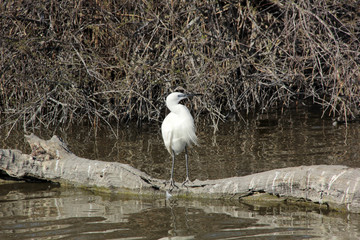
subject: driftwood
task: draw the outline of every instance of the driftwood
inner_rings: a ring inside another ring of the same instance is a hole
[[[171,194],[176,195],[186,194],[188,197],[242,200],[266,199],[266,197],[253,197],[257,196],[276,196],[280,199],[303,202],[314,202],[331,209],[342,210],[360,213],[360,169],[336,165],[329,166],[325,165],[318,165],[314,166],[303,166],[272,170],[247,176],[205,181],[196,180],[184,187],[175,188]],[[2,176],[25,180],[44,180],[72,186],[91,188],[99,191],[150,194],[164,194],[169,187],[167,181],[154,178],[126,164],[85,159],[74,155],[68,148],[56,135],[49,140],[43,140],[33,135],[26,136],[32,150],[32,154],[24,154],[17,150],[0,149],[0,171]]]

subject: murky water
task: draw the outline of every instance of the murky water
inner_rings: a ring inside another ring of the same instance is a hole
[[[91,193],[72,189],[60,189],[47,184],[40,184],[18,183],[20,184],[2,185],[0,193],[0,239],[18,240],[23,239],[121,239],[277,239],[359,239],[360,216],[330,212],[322,212],[318,209],[274,204],[270,206],[253,206],[241,204],[231,205],[218,201],[207,202],[178,200],[172,201],[134,198],[107,195],[103,196],[95,195]]]
[[[0,239],[18,240],[23,239],[144,239],[305,239],[359,239],[360,216],[330,212],[322,212],[318,209],[275,204],[268,206],[253,206],[241,204],[231,205],[218,201],[207,202],[178,200],[172,201],[135,198],[130,198],[125,196],[97,195],[88,192],[71,189],[57,188],[48,184],[38,184],[20,183],[18,184],[2,185],[0,193]]]
[[[0,239],[270,239],[360,239],[360,215],[328,212],[316,208],[297,207],[284,204],[258,205],[231,204],[218,201],[203,202],[199,201],[170,201],[154,199],[131,198],[123,196],[101,196],[83,191],[59,188],[48,184],[13,183],[0,186]],[[284,116],[274,113],[240,122],[233,122],[219,125],[219,131],[213,135],[213,130],[207,123],[198,121],[198,134],[201,146],[190,148],[190,179],[212,179],[243,175],[278,168],[303,165],[324,164],[340,164],[360,168],[360,123],[350,123],[347,129],[342,125],[334,127],[330,119],[319,117],[321,113],[318,109],[295,110],[287,111]],[[158,123],[140,128],[124,127],[116,130],[117,137],[110,131],[100,129],[96,132],[88,126],[79,126],[55,132],[66,141],[73,152],[82,157],[127,163],[155,177],[167,179],[170,172],[171,160],[163,145]],[[15,148],[25,151],[30,151],[24,140],[22,131],[15,131],[5,140],[5,130],[2,131],[1,148]],[[183,181],[185,173],[184,155],[179,155],[176,162],[175,177],[177,181]],[[34,130],[36,134],[43,138],[49,138],[53,133],[48,130]]]

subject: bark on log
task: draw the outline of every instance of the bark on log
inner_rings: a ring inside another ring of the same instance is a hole
[[[190,197],[231,199],[241,200],[258,193],[263,193],[277,196],[284,200],[297,200],[310,201],[334,209],[360,213],[360,169],[336,165],[318,165],[314,166],[303,166],[272,170],[247,176],[205,181],[196,180],[187,186],[173,189],[172,195],[178,195],[185,194]],[[63,141],[54,135],[50,140],[43,140],[32,134],[26,137],[32,149],[32,154],[24,154],[17,150],[0,149],[0,170],[3,176],[7,175],[19,179],[35,179],[56,182],[65,185],[70,185],[95,189],[100,191],[113,192],[127,192],[145,194],[164,194],[168,187],[167,181],[154,178],[126,164],[85,159],[77,156],[71,152]]]

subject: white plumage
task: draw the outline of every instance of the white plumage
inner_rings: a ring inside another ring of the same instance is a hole
[[[183,99],[193,96],[198,94],[187,94],[176,92],[172,92],[166,99],[166,105],[171,112],[167,115],[163,122],[161,127],[162,135],[166,148],[172,156],[172,166],[170,182],[170,186],[171,190],[175,186],[173,178],[175,155],[177,155],[185,149],[186,171],[186,179],[183,184],[189,181],[188,170],[188,163],[187,146],[193,144],[197,144],[197,137],[195,133],[195,127],[193,118],[190,113],[187,107],[178,103]]]

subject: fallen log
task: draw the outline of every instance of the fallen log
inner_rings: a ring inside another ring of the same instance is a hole
[[[317,203],[330,209],[341,210],[360,213],[360,169],[336,165],[316,165],[314,166],[303,166],[278,169],[240,177],[204,181],[196,180],[185,187],[175,188],[171,194],[176,195],[186,194],[188,197],[205,198],[229,199],[242,201],[252,199],[262,200],[261,194],[276,196],[283,201],[308,201]],[[74,155],[62,140],[55,135],[49,140],[43,140],[32,134],[26,137],[32,149],[32,154],[25,154],[17,150],[0,149],[0,175],[4,178],[9,178],[23,180],[39,180],[55,182],[60,184],[93,189],[100,191],[145,194],[163,194],[169,187],[167,181],[154,178],[126,164],[85,159]]]

